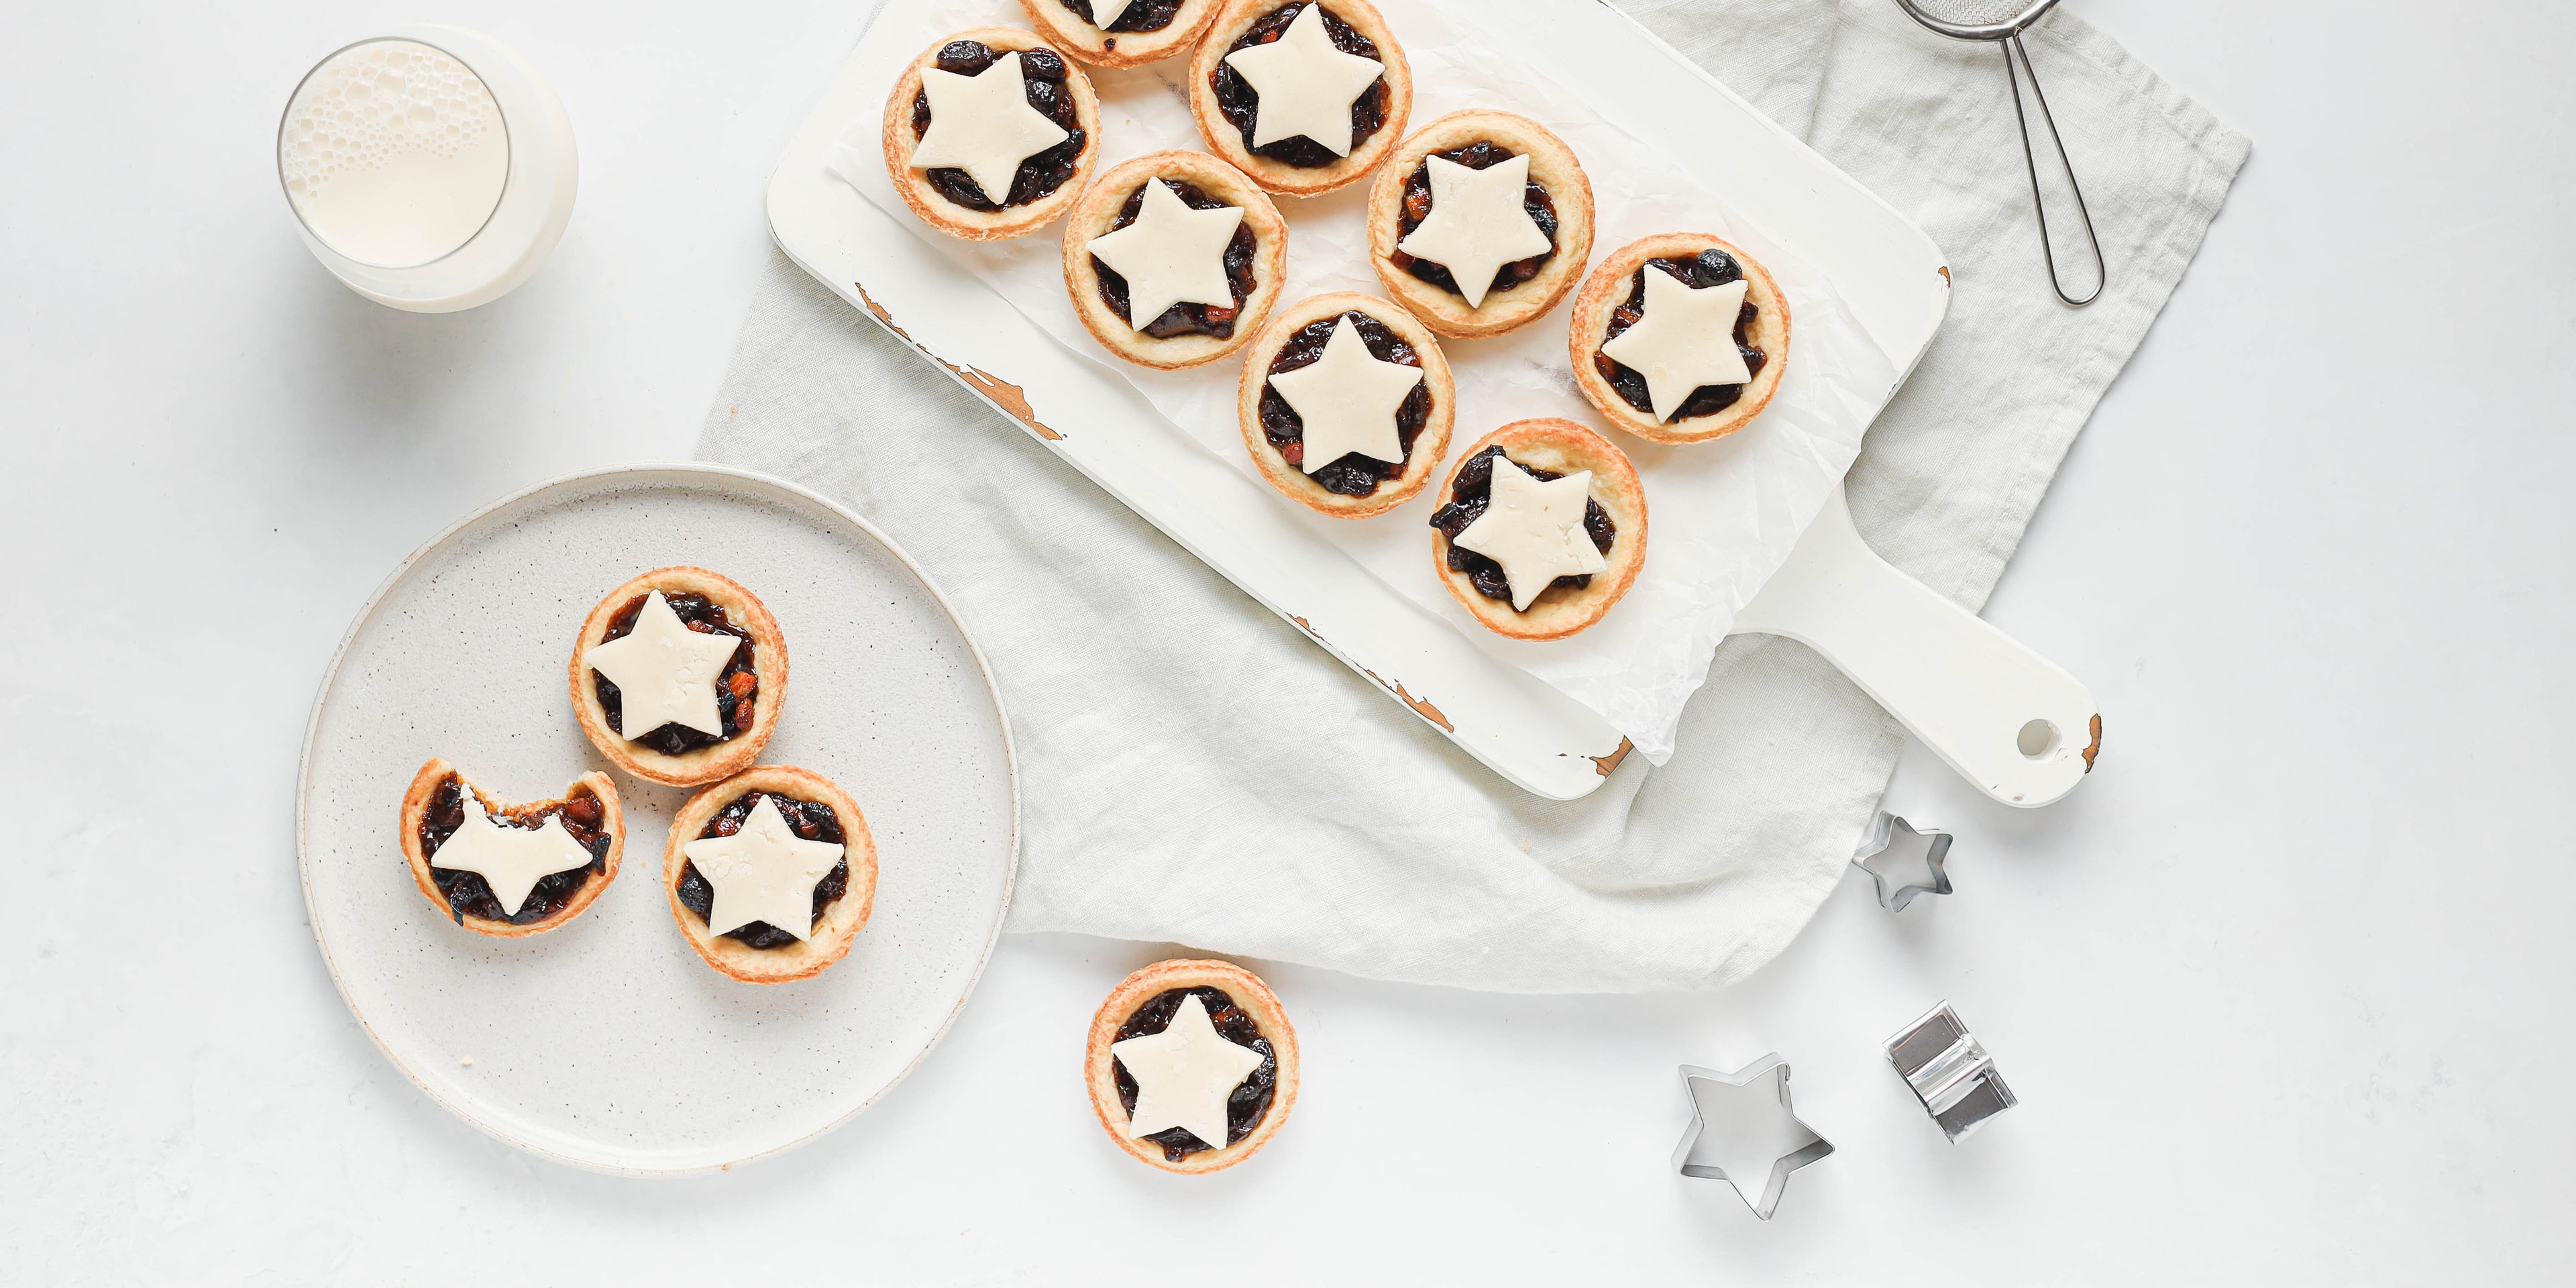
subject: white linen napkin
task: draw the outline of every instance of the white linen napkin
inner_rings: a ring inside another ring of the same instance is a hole
[[[1558,804],[1522,794],[1461,753],[780,257],[757,295],[700,442],[702,455],[802,480],[866,513],[926,566],[976,635],[997,674],[1017,741],[1023,779],[1024,859],[1009,927],[1168,941],[1388,978],[1508,991],[1631,991],[1724,986],[1777,955],[1837,882],[1902,746],[1899,726],[1818,657],[1790,641],[1738,636],[1722,644],[1663,768],[1633,757],[1588,799]],[[1957,286],[1948,322],[1909,384],[1871,430],[1848,484],[1859,528],[1881,554],[1962,604],[1983,604],[2070,443],[2183,274],[2249,145],[2083,20],[2060,10],[2027,37],[2114,268],[2109,291],[2088,310],[2063,309],[2042,278],[2022,154],[1995,49],[1934,38],[1882,0],[1627,0],[1629,11],[1924,226],[1947,252]]]

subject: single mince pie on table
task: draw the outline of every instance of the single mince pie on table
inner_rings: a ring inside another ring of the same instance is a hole
[[[1381,299],[1355,293],[1321,295],[1284,308],[1249,348],[1239,385],[1238,412],[1246,448],[1268,482],[1291,499],[1333,517],[1360,518],[1384,513],[1419,494],[1446,453],[1457,399],[1451,373],[1434,335],[1408,313]]]
[[[750,767],[776,728],[787,687],[788,659],[777,624],[759,600],[737,583],[701,568],[673,567],[646,573],[613,590],[592,609],[581,629],[569,667],[571,696],[584,731],[603,755],[628,773],[661,784],[695,787]]]
[[[996,27],[967,30],[936,44],[913,60],[890,93],[883,129],[884,156],[893,186],[917,216],[942,231],[969,240],[997,240],[1024,235],[1055,219],[1078,199],[1098,155],[1100,128],[1096,97],[1088,79],[1055,50],[1028,31]]]
[[[1071,300],[1089,332],[1118,356],[1142,366],[1165,369],[1193,367],[1231,354],[1253,339],[1277,299],[1284,273],[1286,226],[1271,200],[1238,170],[1202,152],[1166,151],[1139,157],[1111,169],[1083,196],[1068,219],[1063,248],[1063,271]]]
[[[1581,276],[1593,242],[1593,203],[1589,182],[1573,154],[1556,136],[1524,117],[1474,109],[1444,116],[1402,142],[1381,171],[1371,190],[1368,223],[1372,265],[1392,296],[1444,337],[1468,338],[1501,334],[1537,318],[1558,303]]]
[[[1709,234],[1675,233],[1645,238],[1606,257],[1578,294],[1569,326],[1570,360],[1583,394],[1613,425],[1654,442],[1682,444],[1715,440],[1742,427],[1768,405],[1786,369],[1791,310],[1767,270],[1730,244]]]
[[[1031,21],[1051,44],[1085,63],[1108,68],[1132,68],[1166,58],[1191,48],[1221,7],[1224,0],[1019,0]]]
[[[738,981],[772,985],[811,977],[843,958],[871,913],[878,864],[871,834],[857,804],[843,789],[817,773],[791,766],[761,766],[699,792],[674,817],[666,847],[664,879],[673,917],[690,944],[709,965]]]
[[[1228,0],[1193,57],[1188,84],[1193,114],[1211,149],[1272,193],[1310,197],[1354,183],[1383,161],[1398,143],[1409,114],[1413,90],[1407,61],[1383,19],[1366,0]]]
[[[1137,970],[1114,989],[1094,1016],[1087,1043],[1086,1078],[1096,1116],[1120,1147],[1139,1159],[1167,1171],[1193,1175],[1224,1169],[1260,1150],[1285,1120],[1296,1098],[1299,1080],[1296,1037],[1275,995],[1260,979],[1238,966],[1216,960],[1169,960]]]
[[[1633,584],[1647,552],[1647,511],[1642,485],[1629,459],[1605,437],[1573,421],[1543,417],[1506,425],[1471,447],[1450,479],[1448,496],[1431,518],[1435,564],[1443,583],[1479,622],[1500,634],[1517,639],[1550,640],[1570,636],[1599,621]]]
[[[399,811],[401,844],[417,886],[441,915],[476,933],[505,938],[539,934],[564,924],[591,904],[617,875],[625,832],[620,800],[609,777],[594,770],[573,781],[560,798],[511,806],[478,790],[454,765],[434,756],[416,772]]]

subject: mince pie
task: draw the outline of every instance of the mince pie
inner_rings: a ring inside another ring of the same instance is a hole
[[[1169,960],[1137,970],[1114,989],[1094,1016],[1087,1043],[1086,1078],[1095,1114],[1121,1148],[1153,1166],[1183,1174],[1209,1173],[1231,1166],[1262,1148],[1287,1117],[1297,1096],[1299,1080],[1296,1036],[1275,995],[1261,980],[1235,964],[1213,960]]]
[[[927,49],[909,64],[889,95],[882,136],[886,165],[894,187],[914,213],[938,230],[969,240],[996,240],[1024,235],[1055,219],[1077,200],[1098,156],[1100,128],[1096,97],[1088,79],[1061,54],[1026,30],[994,27],[964,31]]]
[[[1108,68],[1131,68],[1163,59],[1190,49],[1217,13],[1224,0],[1020,0],[1021,6],[1037,29],[1051,44],[1085,63]]]
[[[400,843],[418,887],[443,916],[476,933],[505,938],[539,934],[564,924],[590,905],[617,875],[625,832],[620,800],[609,777],[594,770],[573,781],[558,799],[509,806],[472,785],[457,768],[435,756],[421,767],[407,790],[400,811]]]
[[[603,755],[628,773],[665,785],[694,786],[736,774],[754,762],[776,728],[787,685],[788,663],[782,637],[771,614],[745,587],[698,567],[673,567],[646,573],[608,593],[583,622],[569,667],[571,696],[584,731]]]
[[[1404,141],[1389,158],[1371,189],[1368,224],[1372,265],[1393,298],[1445,337],[1482,337],[1509,331],[1547,313],[1581,278],[1593,238],[1593,205],[1589,182],[1570,149],[1552,133],[1524,117],[1474,109],[1442,117]]]
[[[773,984],[809,978],[843,958],[871,913],[878,863],[869,828],[856,802],[837,785],[810,770],[762,765],[701,791],[685,804],[670,824],[663,877],[673,917],[690,944],[709,965],[739,982]]]
[[[1768,405],[1785,371],[1790,331],[1790,307],[1766,269],[1730,244],[1709,234],[1675,233],[1646,238],[1607,256],[1578,293],[1569,326],[1570,361],[1583,394],[1613,425],[1654,442],[1685,444],[1718,439],[1744,426]]]
[[[1063,272],[1074,308],[1091,334],[1119,357],[1142,366],[1168,370],[1199,365],[1233,353],[1252,340],[1278,297],[1284,274],[1286,226],[1269,197],[1232,166],[1203,153],[1170,150],[1139,157],[1111,169],[1083,196],[1068,219],[1063,248]]]
[[[1334,518],[1360,518],[1381,514],[1420,494],[1446,452],[1457,399],[1452,376],[1436,339],[1416,318],[1383,300],[1354,292],[1317,296],[1282,310],[1249,348],[1239,384],[1238,411],[1245,446],[1266,480],[1291,499]]]
[[[1633,584],[1646,554],[1647,507],[1639,477],[1627,457],[1601,435],[1572,421],[1542,417],[1506,425],[1471,447],[1450,479],[1448,494],[1432,516],[1434,561],[1442,582],[1479,622],[1500,634],[1517,639],[1550,640],[1574,635],[1601,619]]]
[[[1315,196],[1356,182],[1387,157],[1399,141],[1411,108],[1412,84],[1406,59],[1379,12],[1366,0],[1229,0],[1193,56],[1188,83],[1192,112],[1210,148],[1272,193]]]

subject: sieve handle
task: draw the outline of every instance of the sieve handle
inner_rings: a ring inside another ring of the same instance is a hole
[[[2004,38],[2008,84],[2019,123],[2042,247],[2053,288],[2063,303],[2080,308],[2097,300],[2107,284],[2107,266],[2082,191],[2019,32]],[[2097,282],[2090,292],[2079,298],[2069,293],[2056,262],[2037,170],[2029,120],[2023,105],[2020,81],[2025,75],[2065,174],[2096,263]],[[2014,65],[2016,57],[2021,65],[2017,73]]]

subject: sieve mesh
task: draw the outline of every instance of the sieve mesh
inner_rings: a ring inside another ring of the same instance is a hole
[[[1975,27],[2014,23],[2041,6],[2031,0],[1915,0],[1915,6],[1928,16],[1936,20],[1960,26]]]

